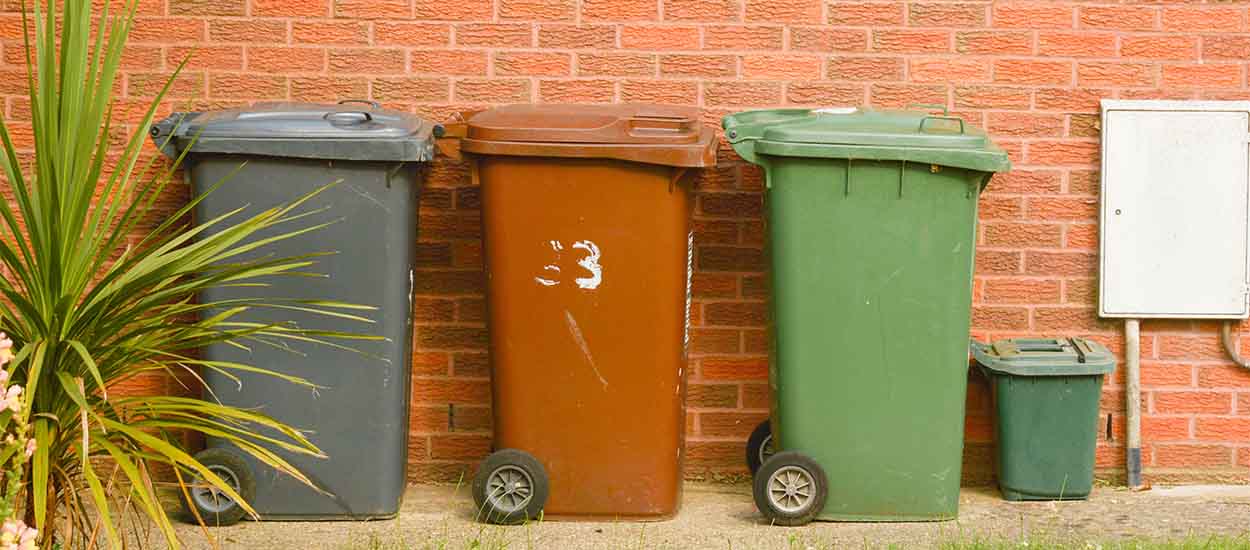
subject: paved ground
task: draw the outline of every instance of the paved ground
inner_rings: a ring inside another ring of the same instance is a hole
[[[1136,493],[1110,488],[1097,489],[1089,501],[1053,503],[1012,503],[1001,500],[993,488],[968,488],[962,492],[960,519],[952,522],[891,524],[814,523],[797,529],[764,525],[751,502],[749,486],[690,483],[686,488],[683,509],[675,520],[651,523],[546,522],[516,527],[486,526],[473,522],[474,506],[465,489],[448,486],[418,486],[408,489],[399,519],[361,523],[325,522],[247,522],[233,527],[209,529],[222,549],[291,548],[366,549],[430,548],[533,549],[613,548],[817,549],[837,547],[934,547],[954,543],[971,547],[987,540],[1019,546],[1024,542],[1103,543],[1129,539],[1170,540],[1214,535],[1243,536],[1250,546],[1250,486],[1222,486],[1162,488]],[[191,548],[212,548],[197,527],[183,526],[180,531]]]

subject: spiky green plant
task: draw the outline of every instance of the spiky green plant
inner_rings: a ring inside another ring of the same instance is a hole
[[[85,547],[98,543],[121,545],[120,516],[130,510],[151,520],[171,547],[179,546],[171,523],[158,498],[153,472],[159,464],[182,478],[201,477],[252,511],[228,485],[194,459],[181,443],[184,432],[197,432],[229,441],[277,470],[309,482],[271,448],[317,456],[319,450],[297,430],[264,415],[207,400],[174,395],[110,396],[110,386],[153,371],[198,380],[197,369],[268,374],[306,385],[305,380],[246,365],[196,359],[193,349],[217,343],[281,345],[282,341],[323,342],[352,335],[303,330],[293,326],[248,323],[240,319],[252,308],[284,308],[367,321],[349,311],[360,307],[337,303],[249,299],[197,304],[196,294],[214,286],[261,284],[268,278],[296,274],[314,263],[313,256],[249,259],[259,247],[317,229],[297,203],[252,214],[241,209],[190,228],[184,223],[198,198],[162,220],[153,206],[174,176],[174,169],[142,151],[156,109],[174,77],[164,87],[120,151],[110,151],[113,93],[124,46],[133,21],[135,0],[120,0],[120,11],[92,15],[92,0],[38,0],[24,12],[30,108],[33,127],[33,162],[26,168],[19,158],[8,122],[0,121],[1,162],[12,197],[0,197],[0,263],[8,275],[0,281],[0,325],[17,343],[11,379],[26,386],[27,418],[38,448],[22,480],[24,517],[43,532],[42,544]],[[277,234],[259,240],[256,233]]]

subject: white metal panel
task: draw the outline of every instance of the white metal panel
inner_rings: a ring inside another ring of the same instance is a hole
[[[1103,101],[1100,312],[1103,317],[1245,318],[1250,311],[1247,301],[1250,167],[1247,153],[1250,130],[1250,102],[1131,101]]]

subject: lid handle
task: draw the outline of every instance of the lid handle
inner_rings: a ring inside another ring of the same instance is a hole
[[[959,117],[941,115],[943,116],[933,115],[927,115],[921,119],[918,130],[920,132],[924,132],[926,128],[926,122],[935,120],[950,121],[954,121],[959,123],[959,134],[965,134],[965,123],[963,119]]]
[[[333,124],[358,124],[366,122],[370,122],[374,119],[369,112],[363,111],[341,111],[327,113],[322,117]]]
[[[1017,346],[1020,352],[1059,352],[1063,351],[1064,346],[1059,340],[1043,340],[1041,341],[1017,341]]]
[[[1067,338],[1068,342],[1072,345],[1077,355],[1078,363],[1086,363],[1086,354],[1081,345],[1077,342],[1075,338]]]
[[[377,110],[381,110],[382,106],[378,102],[369,100],[361,99],[345,99],[337,102],[337,104],[341,105],[350,104],[363,104],[370,105],[373,109]]]
[[[684,116],[646,115],[631,116],[627,121],[627,132],[633,136],[644,136],[660,134],[674,135],[689,132],[692,126],[692,120]]]

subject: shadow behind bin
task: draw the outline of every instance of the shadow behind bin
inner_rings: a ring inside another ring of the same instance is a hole
[[[685,421],[684,402],[692,239],[690,224],[692,169],[715,164],[714,132],[701,126],[697,110],[656,105],[512,105],[470,115],[460,128],[447,131],[463,133],[459,148],[467,154],[482,197],[496,452],[483,462],[474,491],[484,520],[512,524],[544,513],[544,517],[665,518],[679,508]]]
[[[326,495],[276,471],[226,443],[209,438],[205,464],[236,485],[254,479],[254,496],[248,500],[263,519],[368,519],[395,516],[406,482],[412,284],[417,208],[423,163],[433,156],[432,139],[442,128],[413,116],[368,105],[326,105],[263,103],[247,108],[172,116],[152,128],[158,146],[173,134],[164,151],[172,157],[189,147],[184,164],[197,196],[223,180],[195,209],[195,220],[209,220],[246,205],[236,220],[291,202],[338,180],[342,181],[314,197],[298,212],[324,211],[252,238],[257,239],[321,223],[336,222],[325,228],[272,244],[244,256],[286,257],[333,251],[305,270],[327,278],[273,277],[266,288],[217,288],[200,297],[215,301],[248,296],[337,301],[379,308],[362,314],[376,322],[371,324],[294,311],[255,309],[239,320],[253,322],[294,322],[301,327],[384,336],[386,341],[347,341],[358,353],[315,344],[293,345],[298,354],[249,341],[250,351],[216,344],[201,351],[204,359],[238,362],[304,378],[324,388],[316,391],[268,376],[238,373],[241,384],[207,368],[202,374],[215,397],[232,406],[256,409],[294,427],[310,431],[309,437],[328,457],[323,459],[273,449],[331,495]],[[192,502],[209,523],[228,522],[242,516],[242,509],[227,500],[218,511],[211,496],[193,492]]]

